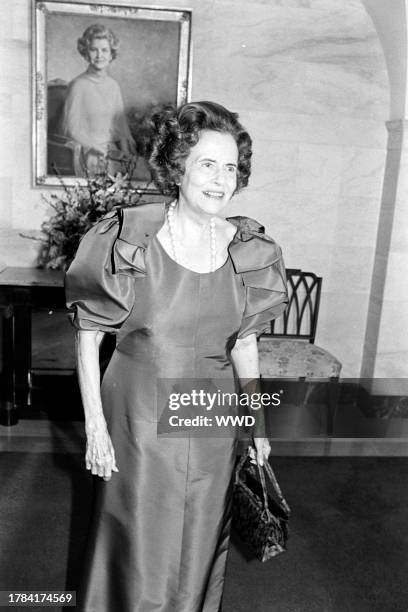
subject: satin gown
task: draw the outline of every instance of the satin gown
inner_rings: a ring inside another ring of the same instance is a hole
[[[176,378],[233,381],[233,372],[228,353],[237,338],[264,331],[271,320],[283,312],[287,298],[284,270],[280,249],[255,221],[245,218],[230,218],[237,228],[225,265],[211,273],[196,273],[178,264],[166,252],[155,235],[164,222],[164,204],[147,204],[108,215],[85,235],[66,276],[67,305],[72,309],[73,324],[79,329],[96,329],[117,334],[117,345],[102,382],[102,404],[115,451],[119,470],[108,483],[97,478],[96,496],[79,591],[79,609],[89,612],[216,612],[220,611],[229,539],[232,481],[236,439],[231,437],[157,437],[157,424],[160,407],[167,391],[166,381]]]

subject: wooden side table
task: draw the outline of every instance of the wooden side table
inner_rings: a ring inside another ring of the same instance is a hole
[[[49,309],[65,308],[64,275],[62,271],[33,268],[8,267],[0,272],[0,303],[3,313],[3,387],[0,400],[0,425],[12,425],[18,422],[20,408],[30,405],[31,375],[31,365],[32,309],[36,307],[45,307]]]

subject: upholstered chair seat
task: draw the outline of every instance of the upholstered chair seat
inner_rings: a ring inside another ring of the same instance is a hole
[[[258,347],[260,362],[260,371],[263,378],[303,378],[324,379],[337,378],[339,377],[342,365],[337,358],[327,351],[305,340],[287,339],[279,338],[265,337],[260,339]]]

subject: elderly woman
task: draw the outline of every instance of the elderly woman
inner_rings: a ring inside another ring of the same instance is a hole
[[[82,608],[88,612],[119,610],[123,612],[216,612],[220,610],[229,540],[232,482],[236,441],[235,437],[201,437],[184,432],[183,436],[157,436],[161,410],[176,379],[193,380],[194,389],[212,379],[215,389],[234,379],[259,379],[257,336],[268,328],[269,322],[285,310],[286,284],[280,249],[257,222],[247,217],[223,218],[222,210],[236,192],[246,186],[250,174],[251,140],[234,113],[213,102],[199,102],[165,110],[154,118],[155,127],[150,161],[158,188],[174,197],[170,203],[146,204],[112,213],[94,226],[83,238],[66,278],[67,302],[75,312],[73,320],[77,329],[78,372],[85,414],[87,439],[86,468],[99,477],[83,575]],[[116,348],[99,389],[98,350],[104,333],[117,333]],[[255,437],[253,451],[261,465],[271,450],[267,438]]]
[[[119,40],[111,30],[102,25],[95,24],[88,27],[78,41],[78,50],[81,55],[89,64],[87,70],[72,80],[69,85],[64,107],[62,122],[62,133],[82,145],[84,171],[88,170],[91,174],[102,170],[105,156],[109,153],[116,158],[120,158],[120,154],[127,154],[134,150],[134,142],[126,119],[122,97],[119,85],[108,73],[108,68],[111,62],[117,57],[119,46]]]

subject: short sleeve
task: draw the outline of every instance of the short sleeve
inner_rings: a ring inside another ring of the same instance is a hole
[[[288,300],[287,294],[285,269],[281,254],[276,261],[266,268],[254,271],[243,273],[244,281],[246,288],[246,302],[244,314],[241,327],[238,333],[238,339],[254,333],[258,336],[269,331],[270,331],[270,322],[283,314],[286,308]]]
[[[134,279],[131,275],[118,273],[114,266],[114,252],[120,224],[117,215],[112,218],[106,218],[97,224],[83,236],[75,257],[68,270],[65,277],[65,289],[67,306],[71,311],[71,321],[76,328],[82,330],[98,330],[110,333],[117,333],[121,326],[128,317],[133,306],[134,298]]]
[[[238,225],[238,231],[233,243],[230,248],[230,252],[236,272],[240,274],[245,288],[245,306],[241,326],[236,337],[243,338],[253,333],[258,336],[270,330],[270,322],[284,314],[288,301],[286,274],[281,248],[273,239],[266,235],[262,226],[252,219],[244,217],[237,217],[227,219]]]

